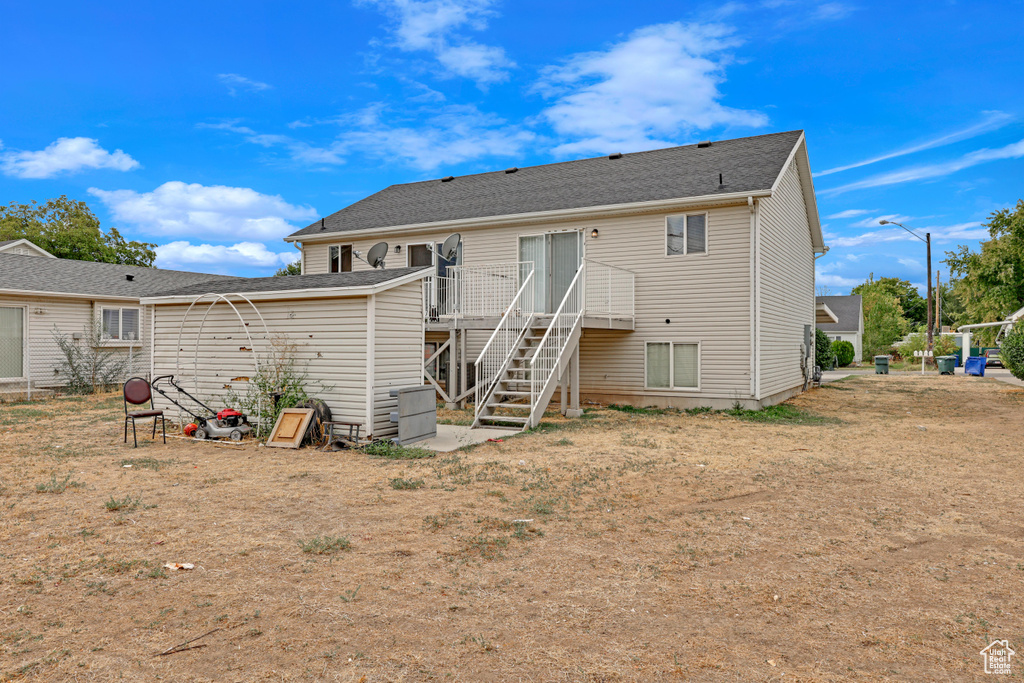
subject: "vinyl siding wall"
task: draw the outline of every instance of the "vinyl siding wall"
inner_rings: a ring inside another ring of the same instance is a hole
[[[183,330],[180,356],[176,353],[178,334],[187,304],[160,305],[156,306],[156,346],[154,354],[155,375],[174,374],[183,379],[182,386],[219,410],[229,393],[244,395],[250,387],[248,379],[254,374],[254,357],[246,335],[247,328],[260,359],[272,358],[274,350],[290,349],[297,371],[305,375],[308,395],[324,400],[331,409],[334,419],[367,423],[370,406],[366,386],[370,377],[369,324],[374,324],[373,382],[375,387],[372,409],[374,416],[372,434],[379,439],[398,432],[388,420],[398,401],[387,396],[390,387],[420,384],[422,326],[421,282],[417,281],[373,295],[373,315],[367,296],[255,302],[270,334],[269,340],[258,318],[247,305],[236,304],[247,325],[245,330],[234,311],[227,304],[218,303],[209,311],[199,344],[198,365],[193,362],[201,318],[209,305],[194,307]],[[158,407],[171,407],[157,394]]]
[[[373,376],[374,418],[374,436],[379,439],[398,435],[397,424],[390,422],[390,413],[397,410],[397,398],[390,397],[390,390],[405,387],[415,387],[423,384],[422,372],[423,358],[422,279],[375,295],[373,304],[375,325]]]
[[[467,265],[515,261],[518,257],[518,236],[565,230],[584,230],[586,257],[635,272],[636,281],[636,332],[586,329],[581,342],[581,383],[584,396],[653,405],[728,404],[751,397],[751,364],[750,209],[744,205],[708,209],[708,255],[666,256],[666,216],[676,213],[638,214],[631,216],[530,226],[498,226],[463,231],[463,263]],[[644,388],[645,341],[701,342],[701,391],[649,390]],[[451,231],[440,230],[423,234],[385,235],[375,238],[345,239],[343,235],[333,244],[351,244],[364,254],[370,246],[384,239],[392,247],[386,264],[393,268],[407,265],[408,244],[441,242]],[[327,244],[306,244],[305,251],[307,273],[327,272]],[[470,361],[476,358],[490,334],[476,331],[468,333],[467,356]],[[354,259],[353,269],[369,268],[365,263]],[[394,245],[402,244],[402,254],[394,254]],[[589,236],[596,227],[600,231],[597,239]],[[691,208],[687,213],[705,211]]]
[[[252,348],[261,359],[273,358],[275,348],[292,347],[296,369],[307,375],[306,393],[326,401],[335,419],[366,422],[366,297],[345,299],[257,302],[258,309],[266,323],[270,338],[251,309],[238,306],[254,342],[251,347],[242,324],[232,309],[224,303],[217,303],[210,311],[198,342],[199,354],[195,352],[200,323],[207,306],[198,305],[192,310],[184,327],[179,356],[178,337],[187,305],[159,305],[155,306],[156,344],[154,352],[154,376],[174,374],[184,388],[217,410],[224,406],[224,400],[230,392],[245,396],[255,370],[253,353],[241,348]],[[168,409],[173,408],[157,394],[157,407]]]
[[[759,398],[766,399],[801,388],[805,378],[800,364],[803,356],[804,326],[815,325],[814,260],[806,209],[796,165],[794,160],[787,169],[773,196],[759,202],[759,250],[760,284],[758,297],[760,357]]]
[[[63,357],[55,338],[56,332],[70,339],[76,334],[80,334],[79,345],[87,344],[91,336],[94,322],[99,320],[100,307],[127,307],[139,309],[141,339],[132,346],[134,353],[130,370],[133,375],[149,376],[150,340],[149,311],[136,303],[57,297],[33,296],[0,296],[0,307],[24,307],[28,310],[25,322],[27,327],[28,361],[31,367],[32,386],[41,388],[58,387],[62,383],[56,371]],[[129,345],[118,342],[104,343],[102,348],[117,354],[128,354]]]

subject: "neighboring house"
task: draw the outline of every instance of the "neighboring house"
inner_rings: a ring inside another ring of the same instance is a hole
[[[60,370],[65,354],[58,342],[59,338],[97,359],[105,359],[108,366],[121,362],[125,372],[147,375],[149,371],[150,317],[139,298],[156,291],[217,279],[221,276],[103,263],[14,254],[0,251],[0,398],[12,398],[62,386],[66,381]]]
[[[864,321],[861,295],[849,295],[845,296],[816,296],[816,302],[824,305],[835,314],[838,319],[836,323],[818,323],[817,327],[827,334],[831,341],[848,341],[853,344],[855,352],[854,360],[859,363],[862,359],[862,344],[864,328]]]
[[[0,241],[0,254],[34,256],[40,256],[52,258],[56,258],[54,255],[45,250],[26,239]]]
[[[803,131],[781,133],[391,186],[287,237],[301,248],[303,274],[366,270],[365,254],[377,241],[389,242],[386,268],[429,266],[433,272],[424,285],[425,376],[450,404],[478,393],[478,423],[536,424],[559,385],[564,411],[578,410],[582,398],[637,405],[728,408],[736,403],[755,408],[777,403],[803,390],[813,369],[814,259],[824,248]],[[438,257],[439,244],[452,232],[462,233],[461,249],[450,262]],[[444,376],[428,369],[447,353]]]

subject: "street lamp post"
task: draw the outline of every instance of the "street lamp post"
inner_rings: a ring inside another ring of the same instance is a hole
[[[926,243],[927,249],[927,348],[930,352],[933,347],[933,328],[932,309],[933,295],[932,291],[931,266],[931,254],[930,233],[926,233],[924,238],[909,228],[897,222],[881,219],[879,225],[885,225],[889,224],[896,225],[909,233],[918,239]]]

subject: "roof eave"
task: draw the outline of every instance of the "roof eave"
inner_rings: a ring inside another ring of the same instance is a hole
[[[139,302],[140,297],[136,296],[113,295],[107,294],[77,293],[37,290],[22,290],[6,288],[0,288],[0,295],[27,296],[55,298],[67,298],[93,300],[103,300],[122,301]]]
[[[741,192],[725,193],[671,199],[596,206],[517,214],[509,214],[415,224],[410,224],[345,231],[325,231],[321,233],[293,234],[283,239],[287,242],[302,242],[311,243],[336,240],[340,237],[374,235],[429,230],[447,229],[452,230],[515,224],[594,218],[598,216],[609,217],[617,215],[653,212],[702,205],[745,203],[748,197],[758,198],[771,196],[773,190],[764,189]]]
[[[345,298],[366,296],[382,292],[426,277],[430,272],[429,267],[409,274],[373,285],[295,289],[253,292],[210,292],[203,294],[156,296],[141,298],[141,304],[148,305],[190,303],[207,296],[237,297],[251,301],[269,301],[293,299]]]

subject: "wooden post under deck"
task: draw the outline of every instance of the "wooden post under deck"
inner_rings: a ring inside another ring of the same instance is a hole
[[[569,406],[565,411],[566,417],[573,418],[581,417],[583,413],[580,406],[580,382],[579,349],[578,345],[573,354],[568,372],[571,386],[571,401]]]
[[[449,331],[449,360],[447,372],[447,384],[448,394],[451,400],[445,404],[446,409],[453,410],[457,409],[458,405],[454,399],[459,394],[459,387],[457,383],[458,377],[457,371],[459,358],[457,342],[457,332],[454,328]]]

